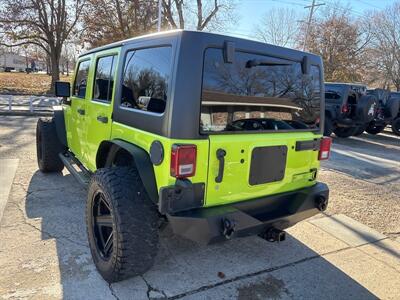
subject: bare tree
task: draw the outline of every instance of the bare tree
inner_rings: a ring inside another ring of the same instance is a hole
[[[193,28],[200,31],[207,29],[221,29],[233,20],[233,10],[236,1],[222,0],[198,0],[194,1],[182,0],[163,0],[163,14],[171,28],[178,29]]]
[[[64,44],[62,49],[60,62],[61,64],[62,70],[61,70],[63,74],[69,75],[75,64],[82,49],[80,45],[79,46],[79,41],[74,39],[68,39]]]
[[[85,0],[2,0],[2,5],[0,11],[0,30],[4,36],[0,44],[10,47],[25,45],[36,45],[45,51],[48,55],[50,59],[51,65],[52,83],[51,87],[54,88],[54,82],[59,80],[59,66],[63,42],[70,36],[76,25],[81,14]]]
[[[366,27],[358,20],[352,20],[348,14],[347,9],[337,6],[334,7],[330,6],[325,10],[323,14],[316,19],[316,23],[310,27],[307,43],[307,50],[322,56],[324,64],[325,78],[328,81],[338,81],[353,82],[361,80],[366,69],[365,58],[367,47],[371,40],[370,28]]]
[[[82,36],[83,40],[89,43],[92,47],[97,46],[136,36],[154,31],[156,27],[155,21],[157,17],[157,1],[139,0],[87,0],[87,5],[85,6],[83,22],[84,28]]]
[[[398,2],[381,12],[376,13],[372,18],[373,30],[373,39],[372,46],[370,50],[371,54],[371,59],[374,65],[374,72],[380,74],[380,78],[374,78],[378,80],[384,88],[393,84],[397,91],[400,91],[400,2]]]
[[[264,14],[262,18],[260,23],[255,27],[255,33],[257,38],[262,41],[268,43],[275,45],[282,46],[294,47],[298,40],[299,36],[299,26],[297,21],[299,18],[299,16],[294,9],[286,8],[276,8],[274,7]]]

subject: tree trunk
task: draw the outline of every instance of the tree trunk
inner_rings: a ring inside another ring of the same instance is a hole
[[[55,53],[53,53],[50,58],[51,58],[51,84],[50,93],[53,94],[54,94],[54,92],[55,82],[59,80],[60,78],[60,74],[59,65],[60,55],[58,55]]]

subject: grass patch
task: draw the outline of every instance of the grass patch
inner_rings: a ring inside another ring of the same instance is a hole
[[[44,74],[31,73],[31,74],[22,73],[4,72],[0,72],[0,94],[23,95],[44,95],[49,94],[51,82],[51,76]],[[61,75],[60,80],[65,81],[70,81],[71,76],[65,76]]]

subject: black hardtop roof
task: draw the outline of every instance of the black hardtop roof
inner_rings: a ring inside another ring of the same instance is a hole
[[[254,47],[258,48],[267,46],[272,48],[275,51],[279,52],[279,51],[294,55],[304,54],[315,59],[321,59],[318,55],[294,49],[277,46],[270,44],[265,43],[254,40],[235,37],[221,34],[198,31],[185,30],[177,29],[178,30],[173,30],[149,34],[135,37],[120,41],[119,41],[89,50],[86,52],[81,54],[79,57],[81,57],[97,52],[109,49],[120,47],[131,43],[148,40],[152,40],[159,39],[167,37],[190,37],[192,43],[194,38],[198,38],[203,40],[208,39],[215,41],[217,39],[221,41],[221,42],[225,41],[236,42],[240,44],[246,43],[246,48],[250,48]]]

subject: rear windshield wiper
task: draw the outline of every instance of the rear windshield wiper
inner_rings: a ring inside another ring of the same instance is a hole
[[[286,63],[278,62],[266,61],[254,59],[252,60],[248,60],[246,63],[246,68],[250,68],[258,66],[287,66],[294,65],[291,63]]]

